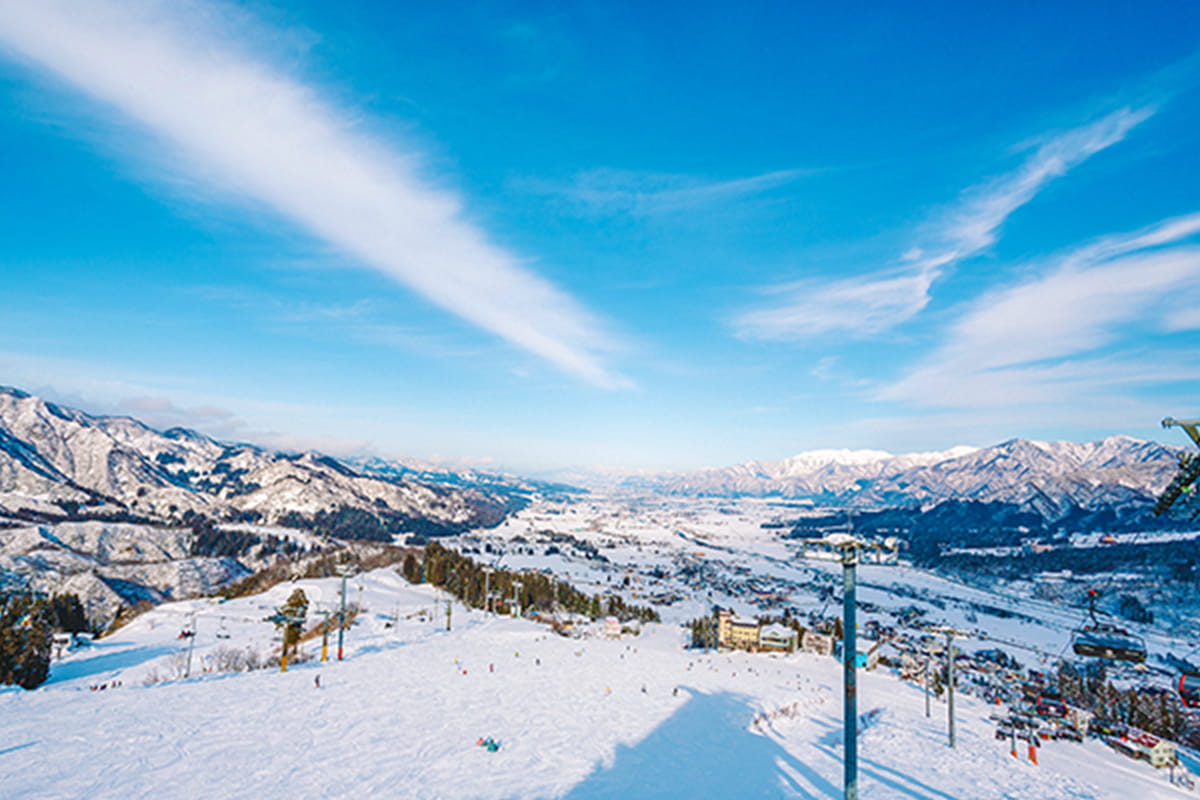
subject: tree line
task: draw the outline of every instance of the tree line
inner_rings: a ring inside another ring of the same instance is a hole
[[[34,689],[48,678],[52,647],[52,634],[56,632],[80,633],[89,630],[86,616],[78,596],[71,594],[58,595],[50,598],[30,593],[11,593],[0,595],[0,685],[17,685],[27,689]]]
[[[1178,698],[1170,691],[1156,687],[1137,687],[1119,690],[1108,678],[1105,664],[1093,661],[1079,668],[1070,662],[1063,662],[1058,671],[1056,682],[1057,688],[1068,704],[1094,713],[1093,727],[1102,728],[1107,726],[1126,725],[1145,731],[1161,738],[1178,741],[1182,739],[1193,746],[1199,742],[1186,740],[1196,737],[1189,729],[1187,715]]]
[[[651,607],[628,604],[618,595],[590,594],[579,591],[569,584],[536,571],[517,571],[486,566],[456,551],[431,541],[420,554],[410,553],[405,557],[402,568],[404,576],[412,583],[428,583],[448,591],[468,606],[476,608],[490,607],[499,613],[511,610],[513,602],[523,612],[529,608],[542,613],[552,613],[560,610],[587,616],[593,619],[612,616],[624,621],[635,619],[645,622],[660,621],[659,613]]]

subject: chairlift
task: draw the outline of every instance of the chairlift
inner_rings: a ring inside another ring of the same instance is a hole
[[[1091,624],[1083,626],[1074,632],[1072,646],[1074,653],[1080,656],[1137,663],[1143,663],[1147,657],[1146,646],[1142,638],[1112,624],[1100,621],[1096,616],[1095,601],[1097,594],[1096,590],[1089,590],[1089,613]]]
[[[1181,702],[1189,708],[1195,708],[1200,707],[1200,672],[1181,672],[1178,685],[1178,692]]]
[[[1063,718],[1068,715],[1068,708],[1061,695],[1056,691],[1049,689],[1045,689],[1038,694],[1035,704],[1035,708],[1038,715],[1044,717],[1052,717]]]
[[[229,639],[230,635],[226,627],[224,615],[220,619],[220,625],[215,638],[222,639]]]

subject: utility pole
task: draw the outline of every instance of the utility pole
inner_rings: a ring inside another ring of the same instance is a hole
[[[848,510],[846,531],[829,534],[818,540],[806,540],[802,545],[801,558],[841,562],[843,571],[843,678],[844,800],[858,800],[857,774],[857,688],[856,571],[860,562],[894,566],[898,561],[899,541],[891,537],[882,541],[861,539],[854,536],[852,520]]]
[[[514,619],[520,617],[520,600],[519,593],[524,584],[518,580],[513,580],[513,604],[512,615]]]
[[[340,605],[338,615],[339,619],[337,657],[339,661],[343,660],[344,654],[343,644],[344,642],[345,618],[345,607],[347,580],[355,571],[351,565],[347,564],[339,565],[337,570],[342,579],[340,597]]]
[[[925,715],[927,718],[931,716],[930,703],[930,690],[929,683],[932,658],[931,654],[927,649],[924,673],[924,687]]]
[[[492,568],[486,565],[483,569],[485,576],[484,599],[484,605],[486,610],[490,612],[490,576],[492,572]]]
[[[955,677],[954,673],[955,663],[954,647],[951,633],[947,633],[947,657],[948,725],[949,747],[956,748],[956,738],[954,704],[955,690]]]

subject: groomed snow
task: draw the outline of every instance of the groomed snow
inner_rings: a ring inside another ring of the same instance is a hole
[[[34,692],[0,691],[0,796],[17,798],[368,798],[841,798],[840,666],[831,659],[802,655],[703,654],[682,649],[683,630],[673,625],[651,625],[643,635],[616,640],[559,638],[535,623],[454,609],[452,632],[444,631],[444,610],[428,615],[439,595],[427,587],[412,587],[388,569],[351,580],[347,597],[366,609],[348,635],[345,662],[296,664],[288,672],[201,673],[220,646],[271,648],[272,628],[260,620],[298,585],[320,608],[330,608],[338,596],[338,580],[307,580],[222,604],[205,600],[166,604],[107,639],[56,664],[50,682]],[[941,702],[927,720],[920,691],[883,672],[861,674],[860,714],[879,710],[860,738],[860,797],[932,800],[1007,798],[1167,798],[1192,796],[1167,784],[1166,774],[1113,753],[1099,743],[1048,743],[1040,750],[1040,767],[1012,758],[986,718],[993,708],[967,697],[958,698],[959,746],[947,748]],[[175,637],[195,616],[197,629],[192,678],[142,686],[147,675],[170,673],[188,642]],[[475,744],[489,735],[503,744],[494,754]],[[124,685],[97,692],[88,687],[115,681]],[[310,655],[319,652],[319,639],[303,645]]]

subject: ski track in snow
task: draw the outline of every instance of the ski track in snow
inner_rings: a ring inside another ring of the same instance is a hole
[[[329,608],[338,596],[338,580],[305,580],[224,604],[203,600],[169,604],[150,611],[113,636],[56,664],[49,684],[34,692],[0,691],[0,796],[7,798],[254,798],[258,797],[547,798],[841,798],[841,666],[831,659],[805,655],[706,654],[680,649],[681,631],[672,625],[650,626],[642,636],[616,640],[559,638],[535,623],[454,609],[454,630],[446,633],[441,612],[427,622],[404,618],[433,607],[437,591],[409,585],[388,569],[353,578],[349,598],[362,596],[365,610],[348,634],[345,662],[297,664],[284,675],[270,669],[232,675],[200,671],[218,646],[270,646],[269,626],[261,620],[299,584],[316,607]],[[860,796],[872,800],[947,800],[1021,798],[1167,798],[1193,796],[1166,785],[1165,774],[1117,755],[1098,743],[1048,742],[1041,750],[1039,768],[1009,756],[1007,743],[994,740],[988,707],[969,697],[958,698],[959,748],[946,747],[943,703],[926,720],[922,692],[883,672],[860,674],[859,713],[881,709],[860,737]],[[195,613],[197,621],[193,678],[143,686],[146,674],[169,669],[188,644],[175,634]],[[787,707],[796,711],[752,726],[754,717]],[[474,744],[488,735],[503,743],[494,754]],[[90,692],[91,683],[123,680],[121,688]],[[309,654],[319,654],[320,639],[303,645]],[[398,611],[401,622],[392,629],[385,624]]]

